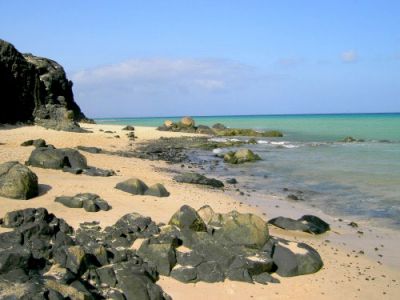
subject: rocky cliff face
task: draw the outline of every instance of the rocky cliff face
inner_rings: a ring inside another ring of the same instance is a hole
[[[62,130],[78,130],[77,121],[89,121],[81,111],[79,107],[74,100],[72,89],[72,82],[67,79],[65,72],[61,65],[54,61],[46,58],[37,57],[30,54],[21,54],[12,44],[0,39],[0,100],[1,104],[0,117],[0,123],[8,123],[27,122],[34,121],[40,125],[51,128]]]

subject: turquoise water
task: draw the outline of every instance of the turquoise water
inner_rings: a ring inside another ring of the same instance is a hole
[[[321,115],[289,115],[245,116],[226,116],[194,117],[196,123],[210,126],[218,122],[222,123],[229,127],[261,129],[275,129],[283,131],[289,140],[304,141],[336,141],[347,136],[352,136],[359,139],[374,140],[383,140],[400,141],[400,113],[394,113],[392,114],[343,114]],[[107,124],[131,124],[139,126],[160,126],[166,118],[175,121],[179,121],[180,117],[158,117],[156,118],[144,118],[96,119],[96,122]]]
[[[293,115],[271,116],[233,116],[199,117],[194,118],[197,124],[211,125],[220,122],[230,127],[281,130],[284,134],[283,138],[267,139],[259,139],[257,145],[249,145],[256,152],[264,159],[259,163],[211,170],[212,175],[235,177],[250,190],[254,189],[267,193],[281,193],[284,188],[303,191],[304,202],[313,205],[332,215],[347,215],[367,220],[375,224],[400,229],[400,114],[343,114],[341,115]],[[140,119],[107,119],[95,120],[99,123],[128,124],[147,126],[159,126],[165,118],[142,118]],[[348,135],[365,141],[357,143],[343,143],[339,141]],[[212,159],[213,153],[201,153]],[[180,118],[170,118],[176,121]]]

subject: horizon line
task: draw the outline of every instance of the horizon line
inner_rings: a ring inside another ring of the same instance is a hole
[[[278,114],[245,114],[239,115],[241,114],[235,115],[231,114],[223,115],[186,115],[164,116],[153,116],[119,117],[93,117],[93,119],[133,119],[156,118],[181,118],[187,116],[194,118],[215,117],[249,117],[272,116],[305,116],[328,115],[375,115],[396,114],[400,114],[400,110],[399,112],[351,112],[333,113],[300,113]]]

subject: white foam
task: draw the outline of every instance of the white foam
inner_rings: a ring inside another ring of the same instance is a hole
[[[218,154],[222,153],[222,149],[218,148],[214,149],[211,151],[215,154]]]

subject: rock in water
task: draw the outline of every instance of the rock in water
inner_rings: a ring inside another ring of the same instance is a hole
[[[0,165],[0,196],[16,199],[20,199],[24,200],[29,199],[38,195],[38,179],[35,173],[25,166],[17,162],[13,161],[14,162],[7,162]]]
[[[150,186],[145,193],[145,195],[147,195],[159,197],[168,197],[170,194],[167,190],[162,184],[158,183],[157,184]]]
[[[195,121],[190,117],[183,117],[180,122],[183,126],[188,127],[194,127],[195,125]]]
[[[224,161],[233,164],[239,164],[247,162],[252,162],[254,161],[261,160],[260,156],[257,156],[259,155],[253,153],[250,149],[241,149],[235,152],[229,152],[224,155]]]
[[[137,178],[131,178],[127,180],[119,183],[114,187],[117,189],[130,193],[134,195],[144,195],[145,193],[148,189],[148,187],[144,182]]]
[[[76,121],[93,121],[86,118],[74,100],[72,89],[72,82],[67,79],[65,72],[61,65],[52,60],[45,58],[37,57],[30,54],[21,54],[12,44],[0,39],[0,82],[2,82],[2,88],[0,92],[0,98],[7,100],[0,111],[0,123],[10,123],[35,121],[42,122],[54,122],[54,126],[59,125],[59,130],[65,128],[73,131],[80,130],[79,126]]]
[[[170,120],[165,120],[163,124],[166,128],[171,128],[174,124],[174,122]]]

